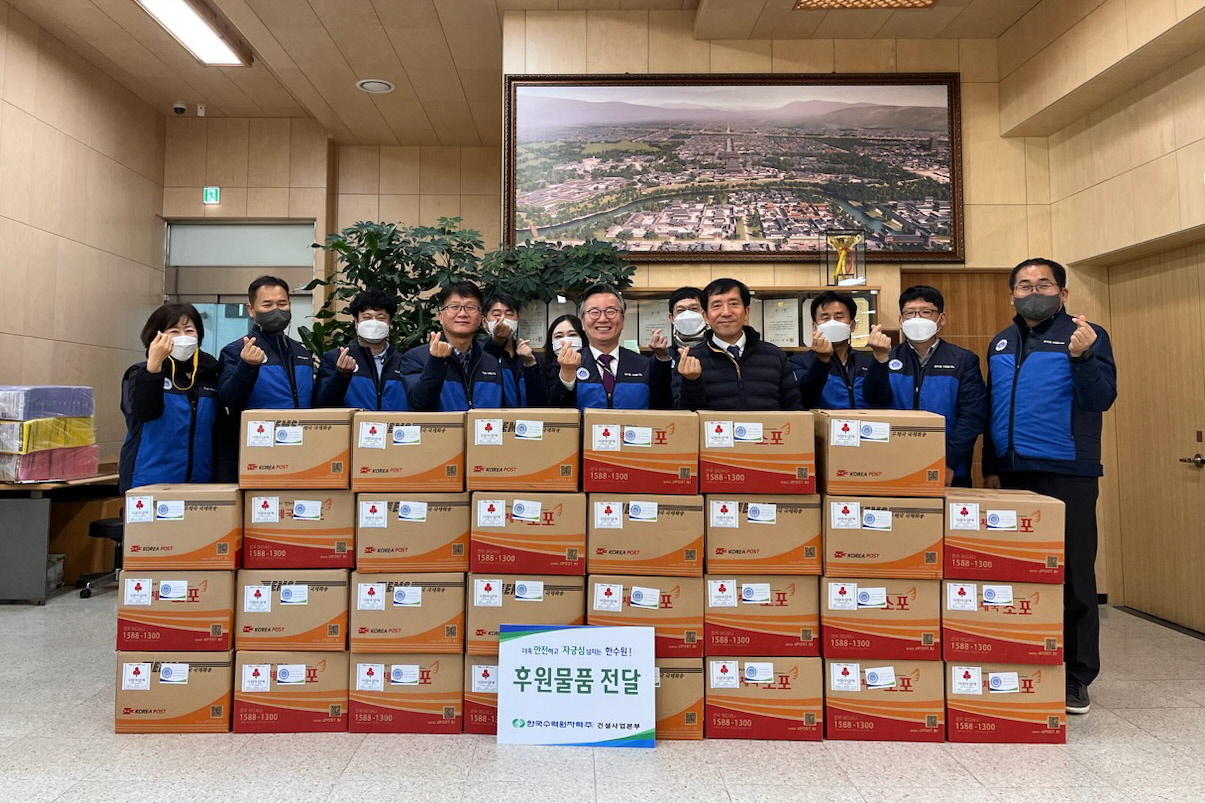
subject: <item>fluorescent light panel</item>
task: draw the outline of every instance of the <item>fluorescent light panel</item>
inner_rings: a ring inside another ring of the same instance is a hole
[[[247,66],[247,62],[229,45],[212,25],[187,0],[135,0],[139,5],[202,63],[211,66]]]

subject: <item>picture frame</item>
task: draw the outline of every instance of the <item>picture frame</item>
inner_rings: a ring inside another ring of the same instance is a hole
[[[504,239],[508,247],[530,240],[580,242],[590,237],[614,243],[638,261],[824,261],[825,229],[866,229],[866,260],[884,262],[959,262],[964,260],[959,76],[954,73],[903,73],[899,74],[508,75],[505,79]]]

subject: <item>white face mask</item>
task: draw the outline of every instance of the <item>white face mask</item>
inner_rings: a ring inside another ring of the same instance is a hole
[[[511,336],[517,338],[519,329],[519,319],[507,319],[501,319],[511,331]],[[500,321],[491,319],[486,321],[487,332],[492,336],[496,327]]]
[[[673,324],[675,330],[678,335],[684,338],[693,338],[699,336],[703,331],[705,327],[705,320],[701,313],[690,310],[685,310],[680,312],[674,317]]]
[[[559,354],[567,346],[573,350],[580,350],[583,345],[581,338],[576,336],[572,336],[559,339],[553,341],[553,352]]]
[[[378,343],[384,341],[388,336],[390,328],[388,323],[374,319],[367,319],[357,323],[356,327],[357,335],[365,341],[371,343]]]
[[[198,347],[198,341],[196,337],[188,335],[178,335],[173,338],[172,343],[171,355],[173,359],[183,362],[192,358]]]
[[[850,339],[852,329],[850,325],[839,321],[830,320],[820,324],[816,327],[819,334],[830,342],[835,344],[844,342]]]
[[[932,320],[918,317],[904,320],[901,325],[904,336],[910,341],[917,342],[923,342],[928,340],[937,334],[938,328],[938,324]]]

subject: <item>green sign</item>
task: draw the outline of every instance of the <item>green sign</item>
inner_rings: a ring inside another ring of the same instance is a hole
[[[205,186],[203,189],[203,204],[208,205],[215,205],[220,204],[220,187],[216,186]]]

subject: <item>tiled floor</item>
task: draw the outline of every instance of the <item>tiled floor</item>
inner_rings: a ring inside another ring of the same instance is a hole
[[[1117,610],[1103,610],[1104,674],[1092,687],[1093,711],[1071,719],[1067,746],[923,745],[830,742],[811,744],[742,741],[662,742],[653,750],[497,747],[492,737],[330,734],[268,735],[112,735],[115,594],[110,591],[87,601],[65,592],[44,606],[0,605],[0,777],[0,801],[208,801],[296,801],[481,801],[487,803],[540,800],[704,803],[901,803],[919,801],[1038,803],[1110,803],[1125,801],[1205,802],[1205,643]]]

